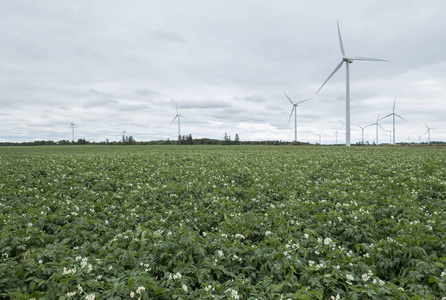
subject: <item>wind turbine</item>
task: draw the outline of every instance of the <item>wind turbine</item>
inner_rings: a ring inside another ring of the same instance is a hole
[[[427,129],[425,133],[425,134],[428,133],[428,144],[430,144],[430,130],[432,129],[436,129],[434,128],[427,127],[429,126],[425,123],[425,124],[427,128]]]
[[[316,134],[319,136],[319,145],[321,145],[321,136],[323,132],[321,132],[319,133]]]
[[[364,129],[374,124],[370,124],[363,127],[357,124],[357,126],[361,128],[362,132],[362,144],[364,144]]]
[[[379,145],[378,134],[378,127],[381,127],[381,129],[385,130],[379,123],[380,118],[379,120],[379,118],[380,114],[379,112],[376,122],[368,125],[368,126],[375,125],[376,125],[376,145]]]
[[[343,56],[341,61],[334,70],[320,87],[316,94],[320,91],[325,84],[341,67],[344,62],[346,63],[346,146],[350,146],[350,94],[349,71],[349,64],[356,60],[363,61],[387,61],[387,60],[365,57],[350,56],[346,56],[342,40],[339,24],[339,22],[337,22],[339,42],[341,51]]]
[[[393,143],[392,142],[392,130],[390,130],[386,129],[387,132],[389,132],[389,144]]]
[[[393,108],[393,112],[382,118],[381,119],[381,120],[390,116],[393,116],[393,144],[395,147],[395,116],[396,116],[407,122],[408,121],[399,115],[395,113],[395,109],[396,99],[395,97]]]
[[[417,135],[419,139],[419,144],[421,144],[421,137],[423,136]]]
[[[338,143],[338,131],[335,132],[336,140],[336,146]]]
[[[180,120],[182,116],[183,118],[185,117],[180,114],[179,114],[178,110],[178,106],[176,103],[176,109],[177,113],[175,117],[171,123],[172,124],[178,117],[178,142],[180,145],[181,141],[180,126]]]
[[[72,141],[74,144],[74,128],[75,126],[74,121],[73,119],[70,125],[72,130]]]
[[[307,99],[300,101],[296,103],[293,102],[284,91],[285,96],[286,96],[293,106],[291,112],[288,123],[290,122],[293,113],[294,111],[295,127],[295,136],[294,140],[296,143],[297,139],[297,109],[298,105],[304,102],[311,100],[312,98]]]

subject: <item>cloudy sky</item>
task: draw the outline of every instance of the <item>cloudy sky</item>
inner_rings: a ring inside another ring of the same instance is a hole
[[[298,140],[316,143],[321,132],[321,143],[334,143],[338,131],[338,143],[345,143],[345,64],[316,95],[317,90],[342,59],[336,22],[339,21],[346,55],[385,58],[390,62],[355,62],[350,65],[351,109],[351,142],[361,141],[361,130],[357,125],[364,126],[375,122],[378,116],[390,114],[396,97],[396,112],[407,120],[396,119],[396,141],[427,141],[426,122],[431,128],[431,141],[446,140],[446,1],[442,0],[367,0],[336,1],[309,0],[299,1],[229,0],[215,1],[193,0],[108,1],[17,0],[2,2],[0,16],[0,141],[71,140],[71,121],[75,123],[75,139],[82,138],[92,141],[119,140],[124,130],[138,141],[177,139],[177,123],[171,123],[176,114],[176,103],[181,115],[181,134],[191,134],[195,138],[223,138],[226,133],[232,137],[237,133],[241,140],[294,140],[294,118],[288,123],[292,105],[283,94],[284,90],[293,101],[314,98],[298,106]],[[364,129],[365,141],[375,142],[375,126]],[[389,132],[380,128],[379,142],[389,142]],[[385,130],[392,130],[392,119],[388,118],[379,122]]]

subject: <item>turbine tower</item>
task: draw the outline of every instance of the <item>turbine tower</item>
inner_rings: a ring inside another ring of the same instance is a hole
[[[395,97],[393,108],[393,112],[382,118],[381,119],[381,120],[390,116],[394,117],[393,118],[393,144],[395,147],[395,116],[396,116],[407,122],[408,121],[399,115],[395,113],[395,109],[396,99]]]
[[[75,128],[74,120],[73,120],[70,125],[71,125],[72,133],[72,141],[74,144],[74,126]]]
[[[295,136],[294,141],[297,142],[297,109],[298,105],[304,102],[311,100],[312,98],[307,99],[300,101],[296,103],[293,102],[284,91],[285,96],[286,96],[293,106],[291,112],[288,123],[290,122],[293,113],[294,111],[295,127]]]
[[[180,125],[180,118],[183,117],[183,118],[185,117],[180,114],[179,114],[178,110],[178,106],[176,103],[176,109],[177,113],[175,117],[171,123],[172,124],[178,117],[178,144],[182,143],[181,142]]]
[[[425,134],[428,133],[428,144],[430,144],[430,130],[432,129],[436,129],[434,128],[427,127],[429,126],[425,123],[425,124],[427,128],[427,129],[425,133]]]
[[[387,61],[387,60],[365,57],[350,56],[346,56],[342,40],[339,24],[339,22],[337,22],[339,42],[341,51],[343,56],[341,61],[334,70],[320,87],[316,94],[320,91],[325,84],[341,67],[344,62],[346,63],[346,146],[350,146],[350,94],[349,71],[349,64],[356,60],[363,61]]]
[[[378,131],[378,127],[381,127],[381,129],[385,130],[379,123],[380,118],[379,120],[380,113],[379,115],[378,113],[378,116],[376,122],[368,125],[368,126],[375,125],[376,125],[376,145],[379,145],[379,143],[378,136],[379,138]]]
[[[363,127],[357,124],[357,126],[361,128],[362,134],[362,144],[364,144],[364,129],[374,124],[370,124]]]

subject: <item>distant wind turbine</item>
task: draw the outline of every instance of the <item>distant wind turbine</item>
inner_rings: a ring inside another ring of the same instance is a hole
[[[419,142],[420,145],[421,141],[422,134],[421,136],[419,135],[418,134]]]
[[[393,145],[395,145],[395,116],[396,116],[407,122],[408,121],[399,115],[395,113],[395,111],[396,97],[394,101],[393,109],[392,113],[391,113],[386,116],[382,118],[381,119],[381,120],[386,118],[390,116],[394,117],[393,118]]]
[[[364,144],[364,129],[374,124],[370,124],[363,127],[357,124],[357,126],[361,128],[362,132],[362,144]]]
[[[293,106],[291,112],[288,123],[289,123],[294,111],[295,127],[295,136],[294,140],[296,143],[297,139],[297,109],[298,105],[304,102],[311,100],[312,98],[307,99],[294,103],[288,96],[284,91],[285,96],[286,96]]]
[[[390,130],[386,129],[387,132],[389,132],[389,144],[392,144],[392,130]]]
[[[319,133],[316,134],[319,136],[319,145],[321,145],[321,136],[323,132]]]
[[[434,128],[430,128],[425,122],[425,124],[427,128],[426,132],[425,133],[425,134],[428,133],[428,144],[430,144],[430,130],[432,129],[436,129]]]
[[[180,145],[181,141],[180,126],[180,121],[181,117],[186,118],[180,114],[179,115],[178,109],[178,105],[176,105],[176,109],[177,113],[175,117],[171,123],[172,124],[178,117],[178,142]]]
[[[74,144],[74,128],[75,126],[74,121],[73,119],[71,123],[70,126],[71,124],[72,134],[72,141]]]
[[[335,132],[336,140],[336,146],[338,143],[338,131]]]
[[[356,60],[363,61],[387,61],[387,60],[365,57],[350,56],[346,56],[342,40],[339,24],[339,22],[337,22],[339,41],[342,54],[342,61],[338,64],[334,70],[324,82],[316,93],[318,93],[329,79],[339,70],[344,62],[346,62],[346,146],[350,146],[350,95],[349,72],[349,64]]]
[[[379,137],[378,130],[380,126],[384,131],[384,129],[379,123],[380,117],[379,119],[380,114],[379,113],[375,123],[370,124],[367,126],[376,125],[376,145],[379,145],[379,142],[378,137]]]

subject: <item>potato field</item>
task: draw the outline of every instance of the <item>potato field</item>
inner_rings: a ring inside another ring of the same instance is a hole
[[[446,149],[430,147],[393,147],[241,146],[51,146],[47,147],[0,147],[0,299],[441,299],[446,296]]]

